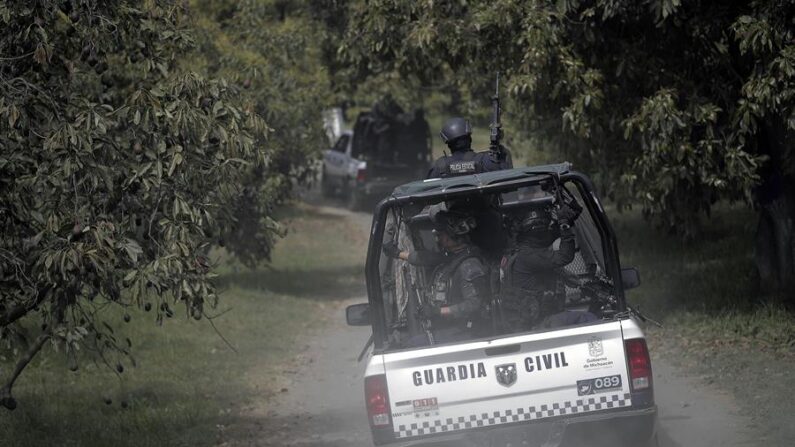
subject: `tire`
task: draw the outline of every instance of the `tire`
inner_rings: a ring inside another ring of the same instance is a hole
[[[324,198],[330,198],[334,196],[335,191],[330,179],[324,168],[323,168],[321,175],[321,193]]]

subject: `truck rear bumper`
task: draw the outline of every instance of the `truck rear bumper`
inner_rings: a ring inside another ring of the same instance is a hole
[[[358,186],[361,192],[369,197],[377,198],[379,200],[389,195],[393,191],[395,187],[400,185],[404,179],[399,180],[397,179],[379,179],[377,180],[370,180],[360,184]]]
[[[544,422],[514,424],[475,430],[470,430],[449,434],[386,444],[390,447],[450,446],[463,447],[501,447],[505,446],[572,447],[586,445],[590,447],[608,446],[612,447],[623,446],[641,447],[654,436],[656,430],[657,410],[654,406],[646,409],[627,410],[587,415]]]

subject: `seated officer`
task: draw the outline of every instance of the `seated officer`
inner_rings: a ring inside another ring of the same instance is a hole
[[[529,211],[518,221],[515,251],[511,257],[505,259],[502,267],[507,288],[502,299],[502,306],[508,320],[508,326],[512,331],[529,330],[542,319],[565,310],[565,292],[559,279],[559,270],[567,265],[573,260],[575,253],[575,236],[571,227],[582,209],[575,204],[571,205],[565,204],[556,212],[546,209],[534,209]],[[553,249],[553,243],[560,238],[558,249]]]
[[[421,250],[411,252],[399,250],[395,242],[390,241],[383,244],[383,253],[387,256],[405,260],[412,264],[432,268],[431,282],[427,288],[420,312],[421,319],[430,321],[435,342],[442,343],[466,339],[474,336],[473,329],[483,309],[490,298],[486,269],[477,249],[469,240],[469,234],[476,225],[474,217],[465,213],[448,211],[443,204],[432,206],[429,214],[434,227],[434,236],[441,251],[437,252]]]
[[[503,146],[499,152],[490,151],[486,152],[475,152],[472,148],[472,131],[469,121],[463,118],[455,117],[445,122],[440,133],[442,139],[451,151],[451,155],[445,155],[436,160],[425,178],[443,178],[512,168],[512,162],[510,152]]]

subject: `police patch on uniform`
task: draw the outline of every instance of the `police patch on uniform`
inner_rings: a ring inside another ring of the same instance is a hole
[[[517,378],[517,370],[515,362],[510,364],[505,364],[495,366],[496,376],[498,383],[506,387],[510,387],[516,382]]]
[[[450,173],[455,174],[468,174],[476,172],[475,163],[474,161],[466,161],[464,162],[449,163],[449,167]]]

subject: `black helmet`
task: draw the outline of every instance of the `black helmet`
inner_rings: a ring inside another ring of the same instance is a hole
[[[560,230],[555,219],[550,211],[546,209],[534,209],[529,211],[521,218],[516,223],[515,229],[518,233],[518,239],[521,241],[529,241],[533,246],[542,247],[546,247],[552,244],[560,235]]]
[[[550,228],[552,221],[552,217],[548,210],[542,209],[532,209],[519,221],[519,230],[522,232],[545,230]]]
[[[453,236],[462,236],[471,232],[477,225],[474,217],[470,214],[464,212],[448,210],[445,202],[430,206],[428,211],[430,219],[436,230],[442,230]]]
[[[448,120],[444,123],[440,132],[440,136],[444,142],[447,144],[462,137],[471,135],[472,131],[469,121],[460,117],[456,117]]]

